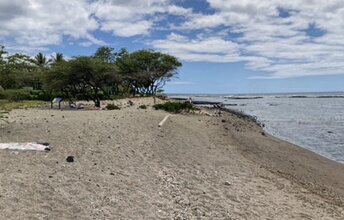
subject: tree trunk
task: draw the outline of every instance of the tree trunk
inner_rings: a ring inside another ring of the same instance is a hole
[[[94,100],[95,106],[96,107],[100,108],[101,107],[100,104],[100,100],[101,99],[97,98]]]

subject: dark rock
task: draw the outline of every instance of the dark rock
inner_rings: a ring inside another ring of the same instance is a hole
[[[223,119],[222,122],[225,123],[227,121]]]
[[[266,136],[265,132],[261,132],[262,135],[265,136]]]
[[[66,159],[67,162],[70,163],[74,162],[74,156],[68,156]]]
[[[227,180],[224,184],[224,185],[229,186],[233,185],[229,182]]]

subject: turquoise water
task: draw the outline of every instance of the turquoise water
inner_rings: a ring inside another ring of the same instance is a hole
[[[239,95],[232,96],[220,95],[208,96],[210,95],[192,96],[194,100],[203,101],[218,101],[223,103],[226,107],[242,111],[247,114],[258,117],[256,118],[265,124],[265,130],[269,133],[279,138],[298,145],[340,163],[344,163],[344,93],[308,93],[306,94],[245,95]],[[177,97],[189,97],[186,95],[180,95]]]

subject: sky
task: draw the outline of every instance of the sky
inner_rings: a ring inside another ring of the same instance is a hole
[[[99,46],[108,46],[117,49],[126,48],[130,51],[141,49],[152,49],[176,56],[182,61],[183,67],[179,69],[179,75],[166,85],[165,91],[169,93],[209,93],[220,94],[253,93],[308,92],[344,91],[344,1],[340,0],[221,0],[55,0],[0,0],[0,43],[11,53],[19,52],[33,55],[41,51],[49,56],[61,51],[67,57],[93,54]]]

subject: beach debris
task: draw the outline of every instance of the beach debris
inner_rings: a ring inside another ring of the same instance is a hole
[[[82,103],[81,103],[77,105],[77,109],[80,110],[84,110],[85,109],[85,105]]]
[[[266,133],[264,131],[260,133],[263,134],[261,135],[266,136]]]
[[[224,119],[220,121],[223,123],[225,123],[228,122]]]
[[[160,122],[158,126],[160,127],[164,126],[163,125],[171,115],[170,113],[168,116],[167,114],[161,122]]]
[[[74,161],[74,156],[68,156],[66,159],[67,162],[69,163],[73,163]]]
[[[135,105],[134,104],[134,102],[130,100],[129,99],[128,104],[131,106]]]
[[[224,185],[229,186],[233,185],[229,182],[227,181],[226,181],[225,180]]]
[[[50,151],[49,144],[50,143],[42,143],[44,144],[38,143],[33,142],[31,143],[0,143],[0,150],[15,150],[32,151]]]
[[[201,111],[201,114],[203,114],[207,116],[213,117],[213,115],[207,112],[203,111]]]

